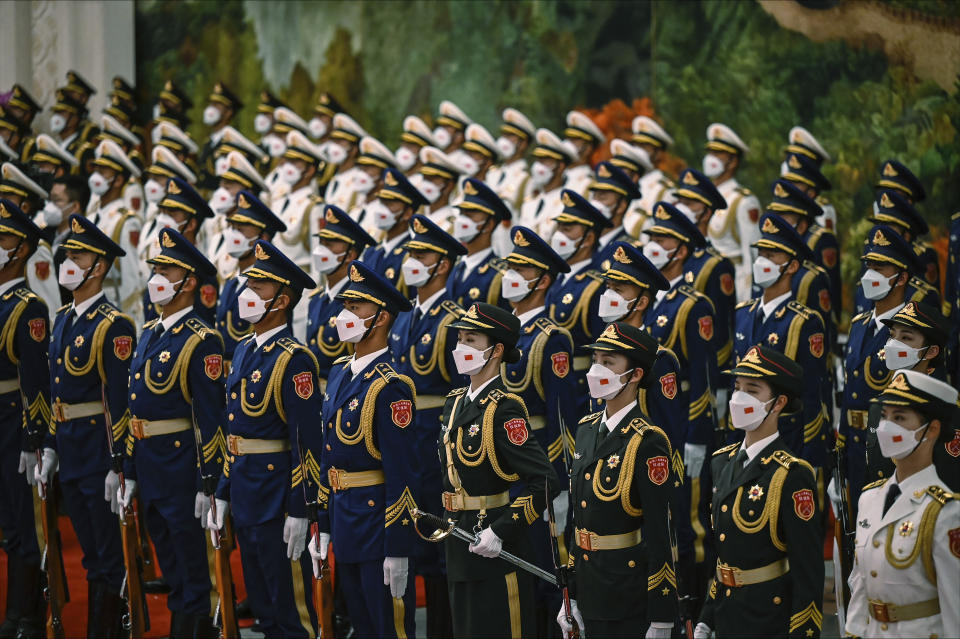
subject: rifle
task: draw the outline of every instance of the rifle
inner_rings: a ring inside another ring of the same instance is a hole
[[[681,581],[678,566],[679,561],[678,554],[678,545],[675,528],[672,519],[672,511],[668,503],[667,512],[667,523],[670,541],[671,558],[674,574],[676,578],[676,589],[678,604],[678,613],[681,626],[685,626],[687,639],[693,639],[693,623],[690,611],[694,598],[689,595],[681,595],[680,588]]]
[[[849,487],[845,480],[845,465],[843,455],[843,447],[837,443],[833,449],[834,472],[840,491],[840,496],[834,526],[834,535],[840,555],[839,559],[840,573],[838,583],[837,604],[845,610],[849,604],[850,594],[848,581],[854,562],[855,529],[850,518],[850,500]]]
[[[313,601],[315,610],[317,614],[320,633],[319,637],[334,637],[334,604],[332,580],[328,560],[324,559],[318,566],[314,561]],[[311,522],[311,532],[315,545],[319,548],[318,503],[314,501],[307,504],[308,517]]]
[[[551,550],[554,567],[558,584],[561,590],[565,617],[572,629],[571,634],[572,639],[578,639],[580,635],[580,630],[572,614],[569,592],[569,585],[570,571],[568,565],[562,565],[560,560],[559,545],[557,541],[556,525],[553,504],[548,492],[549,480],[545,478],[545,492]],[[562,454],[567,480],[568,490],[572,490],[572,480],[567,447],[567,431],[564,418],[560,408],[560,402],[558,397],[557,404],[557,412],[562,440]]]
[[[129,631],[131,639],[141,639],[145,631],[149,629],[149,620],[137,552],[139,545],[136,520],[132,507],[122,507],[119,515],[125,571],[121,592],[126,591],[127,614],[123,617],[123,628]],[[111,456],[112,468],[119,478],[119,497],[122,501],[126,489],[125,480],[122,464],[122,454],[114,450],[112,417],[110,412],[104,385],[101,385],[101,397],[103,406],[108,447]]]

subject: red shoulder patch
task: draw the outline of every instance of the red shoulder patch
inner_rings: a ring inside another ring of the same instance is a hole
[[[201,300],[204,305],[209,308],[213,308],[216,304],[218,295],[217,289],[211,284],[207,284],[201,287],[200,292]]]
[[[816,358],[820,358],[823,354],[824,350],[824,333],[817,333],[809,337],[809,347],[811,355]]]
[[[733,276],[728,273],[723,273],[720,278],[720,283],[722,292],[726,295],[733,295],[735,289],[735,285],[734,281]]]
[[[314,391],[313,378],[312,374],[306,371],[294,375],[292,379],[295,385],[295,391],[300,398],[307,399],[312,396]]]
[[[131,205],[131,207],[135,210],[140,210],[141,206],[141,199],[138,197],[132,197],[130,201]]]
[[[756,223],[759,217],[760,211],[758,208],[752,208],[748,210],[748,215],[751,222]]]
[[[676,397],[677,389],[676,373],[670,373],[660,378],[661,390],[664,397],[671,400]]]
[[[133,247],[137,247],[139,244],[140,234],[140,230],[131,230],[128,234],[129,241]]]
[[[206,374],[210,379],[215,381],[220,378],[222,371],[223,359],[221,355],[215,354],[204,357],[204,369]],[[312,380],[309,382],[312,394]]]
[[[50,273],[50,262],[46,261],[39,261],[35,263],[35,271],[36,275],[39,280],[45,280],[49,277]]]
[[[133,340],[132,336],[118,336],[113,339],[114,356],[123,361],[129,358],[131,354]]]
[[[713,336],[713,318],[710,316],[705,316],[698,319],[699,335],[706,341],[710,341]]]
[[[819,303],[823,311],[829,313],[832,307],[832,305],[828,289],[822,289],[819,294]]]
[[[559,378],[563,378],[569,373],[570,363],[569,354],[565,352],[558,352],[551,355],[552,369],[555,375]]]
[[[829,269],[835,267],[837,263],[837,248],[827,248],[822,251],[822,260],[824,267]]]
[[[960,528],[956,528],[948,531],[949,547],[951,552],[955,557],[960,558]]]
[[[411,400],[398,400],[390,404],[391,412],[391,417],[394,424],[400,428],[406,428],[412,422],[413,406]]]
[[[648,477],[655,485],[662,485],[667,479],[669,475],[669,463],[666,456],[656,456],[646,460],[648,471]]]
[[[793,493],[794,510],[796,515],[801,519],[808,522],[813,516],[815,512],[815,505],[813,492],[809,489],[803,489]]]
[[[960,428],[956,428],[954,431],[954,435],[953,439],[945,443],[946,452],[955,458],[960,457]]]
[[[929,284],[934,285],[938,280],[939,275],[938,264],[932,261],[927,264],[925,274],[925,278]]]
[[[29,333],[31,338],[38,342],[42,341],[46,335],[46,318],[35,318],[28,321]]]
[[[525,419],[519,418],[515,418],[504,423],[504,427],[507,432],[509,441],[514,444],[519,446],[526,442],[529,435]]]

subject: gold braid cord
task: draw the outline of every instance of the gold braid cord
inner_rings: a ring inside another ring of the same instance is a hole
[[[778,550],[786,551],[786,544],[778,538],[777,529],[779,514],[779,508],[783,486],[789,470],[785,467],[781,467],[775,471],[770,483],[764,508],[759,517],[753,521],[749,521],[740,514],[740,505],[744,487],[739,487],[737,493],[733,507],[733,519],[736,526],[744,533],[753,534],[760,532],[764,527],[768,526],[771,541]]]

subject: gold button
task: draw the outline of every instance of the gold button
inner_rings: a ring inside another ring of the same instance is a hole
[[[134,400],[136,399],[136,395],[135,393],[131,393],[131,399]]]
[[[252,391],[250,394],[249,392],[249,396],[251,399],[255,397],[255,395]]]
[[[62,364],[62,358],[58,358],[57,361],[57,365]]]
[[[583,556],[583,558],[585,561],[589,561],[589,556],[585,553]]]
[[[591,474],[589,473],[585,473],[585,480],[590,480],[591,478]]]
[[[268,464],[267,466],[267,470],[269,471],[273,471],[274,469],[274,465],[272,464]]]
[[[330,444],[326,444],[325,448],[329,451],[330,449],[331,451],[331,447]]]
[[[235,462],[235,456],[233,455],[232,454],[229,458],[229,460],[231,463]]]
[[[135,374],[134,378],[138,380],[141,378],[141,374],[139,372]]]
[[[234,392],[232,392],[231,395],[231,399],[237,399],[237,394]]]
[[[352,422],[348,421],[347,420],[346,425],[347,428],[351,427],[351,423]]]
[[[333,428],[334,425],[332,421],[331,420],[328,424],[327,428]]]
[[[181,444],[179,440],[177,440],[174,442],[174,446],[177,448],[181,447]]]
[[[854,377],[858,377],[859,376],[859,372],[858,370],[854,370]]]
[[[883,472],[882,470],[878,470],[877,475],[882,478],[883,476]]]
[[[775,596],[773,599],[773,603],[778,606],[781,602],[782,601],[780,597],[779,596]]]
[[[857,399],[858,395],[856,392],[854,392],[851,394],[853,399]]]
[[[871,577],[872,577],[876,578],[878,573],[874,570],[873,569],[870,573]]]
[[[874,540],[873,543],[873,547],[877,548],[878,547],[882,544],[877,540]]]
[[[860,440],[859,436],[854,436],[853,440],[855,441],[853,442],[859,442]]]
[[[230,413],[228,416],[228,420],[231,421],[233,421],[235,417],[233,413]]]
[[[721,512],[727,512],[728,508],[728,507],[725,503],[721,508]]]
[[[725,540],[725,533],[721,533],[719,537],[720,542]]]
[[[882,623],[881,626],[881,630],[882,630],[886,631],[888,628],[888,624],[884,623]]]
[[[96,424],[96,420],[95,419],[91,419],[90,422],[92,424]]]
[[[401,362],[405,362],[406,358],[405,356],[401,356],[400,360]]]
[[[731,594],[731,589],[729,588],[728,587],[725,591],[725,595],[729,597]]]
[[[634,560],[630,560],[626,563],[628,563],[628,567],[633,568],[635,567],[635,562]]]
[[[366,503],[368,503],[368,506],[373,507],[375,504],[374,500],[370,500]]]
[[[56,376],[55,379],[55,383],[59,383],[60,381],[60,380],[59,376]]]
[[[585,500],[582,500],[581,503],[581,507],[584,508],[585,508],[587,504]]]

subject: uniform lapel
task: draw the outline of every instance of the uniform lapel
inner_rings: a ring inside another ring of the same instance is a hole
[[[766,470],[768,464],[764,464],[763,460],[782,447],[782,439],[778,436],[750,461],[742,471],[736,468],[736,459],[731,460],[728,464],[726,479],[720,491],[720,497],[721,501],[738,488],[756,481]]]

